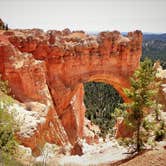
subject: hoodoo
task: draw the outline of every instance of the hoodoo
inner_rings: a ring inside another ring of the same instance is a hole
[[[36,128],[31,127],[28,131],[24,129],[24,133],[18,131],[17,135],[23,145],[31,147],[34,152],[38,146],[43,144],[46,142],[55,143],[60,145],[64,145],[68,143],[75,144],[79,138],[86,138],[86,134],[84,130],[85,107],[83,101],[84,90],[83,87],[83,83],[93,81],[104,82],[113,86],[119,93],[126,102],[127,100],[123,92],[123,88],[129,87],[129,78],[133,73],[139,64],[142,51],[142,33],[139,31],[130,32],[126,36],[122,36],[119,31],[107,32],[102,32],[95,36],[91,36],[81,31],[76,31],[72,32],[66,28],[64,31],[58,31],[52,30],[45,32],[39,29],[34,29],[30,30],[12,30],[6,31],[0,30],[0,72],[4,80],[7,80],[14,98],[24,105],[25,109],[29,112],[37,112],[39,116],[33,119],[39,120],[36,123]]]

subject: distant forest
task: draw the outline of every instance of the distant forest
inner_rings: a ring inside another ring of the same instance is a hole
[[[150,58],[154,63],[156,60],[160,60],[160,62],[163,68],[166,69],[166,33],[164,34],[144,34],[143,43],[143,48],[142,57],[141,61],[142,60],[146,57]]]
[[[91,83],[87,83],[84,85],[85,93],[84,100],[86,108],[86,117],[92,121],[93,123],[98,125],[101,129],[101,136],[105,136],[114,125],[114,121],[111,116],[111,114],[118,105],[123,102],[122,98],[121,98],[116,90],[110,85],[104,84],[105,83],[101,83],[89,82]],[[160,60],[160,62],[163,68],[166,69],[166,34],[144,34],[143,43],[143,53],[141,60],[142,60],[146,57],[150,58],[154,63],[156,60]]]

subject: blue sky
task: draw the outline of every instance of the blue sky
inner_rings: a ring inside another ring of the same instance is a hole
[[[46,30],[51,29],[58,29],[60,30],[68,27],[73,30],[97,31],[108,30],[130,31],[134,30],[139,29],[145,32],[166,32],[166,0],[0,0],[0,17],[12,28],[41,28]]]

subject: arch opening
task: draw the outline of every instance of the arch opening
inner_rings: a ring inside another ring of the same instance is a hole
[[[118,92],[112,85],[104,83],[105,82],[88,82],[84,84],[84,102],[86,109],[85,116],[92,122],[100,127],[101,131],[100,135],[104,137],[109,133],[115,124],[115,120],[112,117],[112,113],[113,113],[115,108],[119,106],[118,105],[124,102],[123,98],[122,98]]]

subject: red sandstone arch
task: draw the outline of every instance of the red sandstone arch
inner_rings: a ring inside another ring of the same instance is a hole
[[[62,122],[63,126],[65,126],[68,135],[71,143],[75,143],[77,137],[81,137],[83,134],[83,125],[77,129],[73,130],[73,125],[78,127],[78,124],[83,124],[85,108],[81,106],[83,102],[83,90],[82,83],[90,81],[97,81],[104,82],[113,86],[119,93],[123,98],[125,102],[127,99],[123,92],[123,88],[129,88],[129,78],[132,72],[132,69],[135,69],[137,64],[132,64],[132,58],[128,60],[129,65],[123,60],[121,56],[100,56],[102,57],[96,56],[91,57],[89,56],[84,56],[80,57],[65,59],[63,63],[60,63],[53,59],[47,61],[48,82],[54,102],[57,104],[56,109],[59,116]],[[73,110],[72,106],[71,101],[74,95],[79,95],[79,100],[78,98],[77,105],[77,109]],[[78,118],[74,114],[78,113],[81,109],[82,114],[79,118],[77,123],[77,119],[72,119],[71,116]],[[86,63],[82,62],[85,61]]]
[[[68,33],[52,31],[52,33],[45,34],[44,32],[37,30],[25,31],[13,31],[6,33],[0,34],[0,72],[4,78],[8,80],[13,93],[18,100],[22,102],[33,101],[37,101],[46,104],[50,109],[47,116],[47,121],[44,127],[39,129],[39,134],[34,136],[34,138],[26,139],[22,139],[22,143],[35,149],[36,143],[31,144],[36,138],[40,140],[40,136],[47,141],[59,144],[63,144],[67,142],[74,144],[78,138],[82,138],[84,134],[83,128],[84,124],[85,108],[83,102],[83,83],[90,81],[104,82],[113,86],[123,98],[126,102],[127,99],[123,92],[123,88],[127,88],[130,86],[129,82],[129,78],[137,67],[138,67],[142,50],[142,34],[139,30],[128,34],[128,37],[123,37],[118,31],[101,33],[96,38],[95,36],[91,37],[81,32]],[[56,137],[53,136],[52,132],[58,136]],[[28,36],[32,34],[32,38]],[[28,53],[28,55],[23,55]]]

